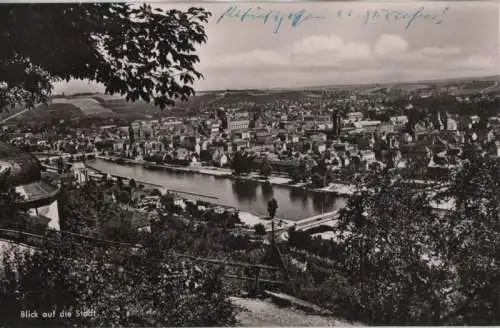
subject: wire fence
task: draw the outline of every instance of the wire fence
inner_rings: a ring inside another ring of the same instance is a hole
[[[223,280],[229,288],[236,291],[246,290],[250,292],[255,292],[264,288],[283,290],[288,286],[282,272],[282,268],[260,264],[255,264],[218,259],[213,259],[187,254],[177,253],[170,250],[156,249],[138,244],[127,243],[97,238],[67,231],[60,231],[48,230],[43,234],[35,233],[12,229],[0,229],[0,238],[18,244],[22,244],[37,249],[42,249],[50,244],[55,245],[63,243],[73,243],[79,245],[89,242],[92,246],[107,247],[124,247],[137,250],[146,249],[157,250],[171,255],[178,258],[186,258],[196,262],[200,262],[211,265],[224,267]]]

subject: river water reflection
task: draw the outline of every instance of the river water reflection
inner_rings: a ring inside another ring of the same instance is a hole
[[[345,205],[346,200],[329,193],[319,193],[283,186],[269,185],[254,181],[240,181],[223,177],[219,177],[189,172],[180,172],[148,170],[140,166],[122,165],[105,161],[100,159],[96,159],[88,164],[103,172],[114,175],[125,176],[148,183],[161,185],[168,189],[184,192],[194,193],[216,198],[213,202],[238,208],[243,211],[263,216],[267,215],[267,202],[274,197],[278,202],[279,207],[277,213],[277,217],[285,219],[296,220],[341,208]]]

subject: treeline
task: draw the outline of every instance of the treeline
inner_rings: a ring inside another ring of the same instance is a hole
[[[500,107],[500,98],[489,99],[483,98],[480,96],[471,96],[469,102],[461,102],[454,96],[438,96],[440,97],[418,98],[411,99],[411,104],[416,108],[427,109],[430,113],[434,113],[445,110],[451,114],[457,114],[461,116],[466,116],[477,115],[484,118],[487,117],[496,116]],[[408,105],[409,101],[406,99],[398,99],[389,103],[399,110],[397,113],[392,113],[390,114],[406,115],[404,108]]]

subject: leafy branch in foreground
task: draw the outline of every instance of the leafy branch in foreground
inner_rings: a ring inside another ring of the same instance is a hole
[[[52,90],[53,82],[75,79],[94,81],[104,85],[108,94],[119,93],[131,101],[142,99],[163,108],[174,103],[176,99],[185,100],[194,93],[193,82],[203,76],[193,66],[199,62],[195,47],[207,41],[204,26],[211,14],[202,8],[190,8],[186,11],[154,9],[146,4],[138,6],[121,3],[97,3],[69,4],[23,4],[1,5],[0,10],[0,20],[3,32],[0,36],[0,109],[20,103],[30,107],[47,100]]]

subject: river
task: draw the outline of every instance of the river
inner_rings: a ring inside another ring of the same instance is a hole
[[[346,199],[327,193],[314,192],[285,186],[269,185],[259,182],[246,180],[240,181],[228,178],[190,172],[176,172],[165,170],[158,171],[146,169],[139,165],[122,165],[105,161],[97,158],[88,164],[98,170],[112,175],[125,176],[140,181],[163,186],[168,189],[183,192],[200,194],[212,198],[214,203],[234,207],[246,212],[252,213],[261,216],[267,216],[267,202],[274,197],[278,203],[278,209],[276,217],[284,219],[297,220],[338,209],[345,205]]]

